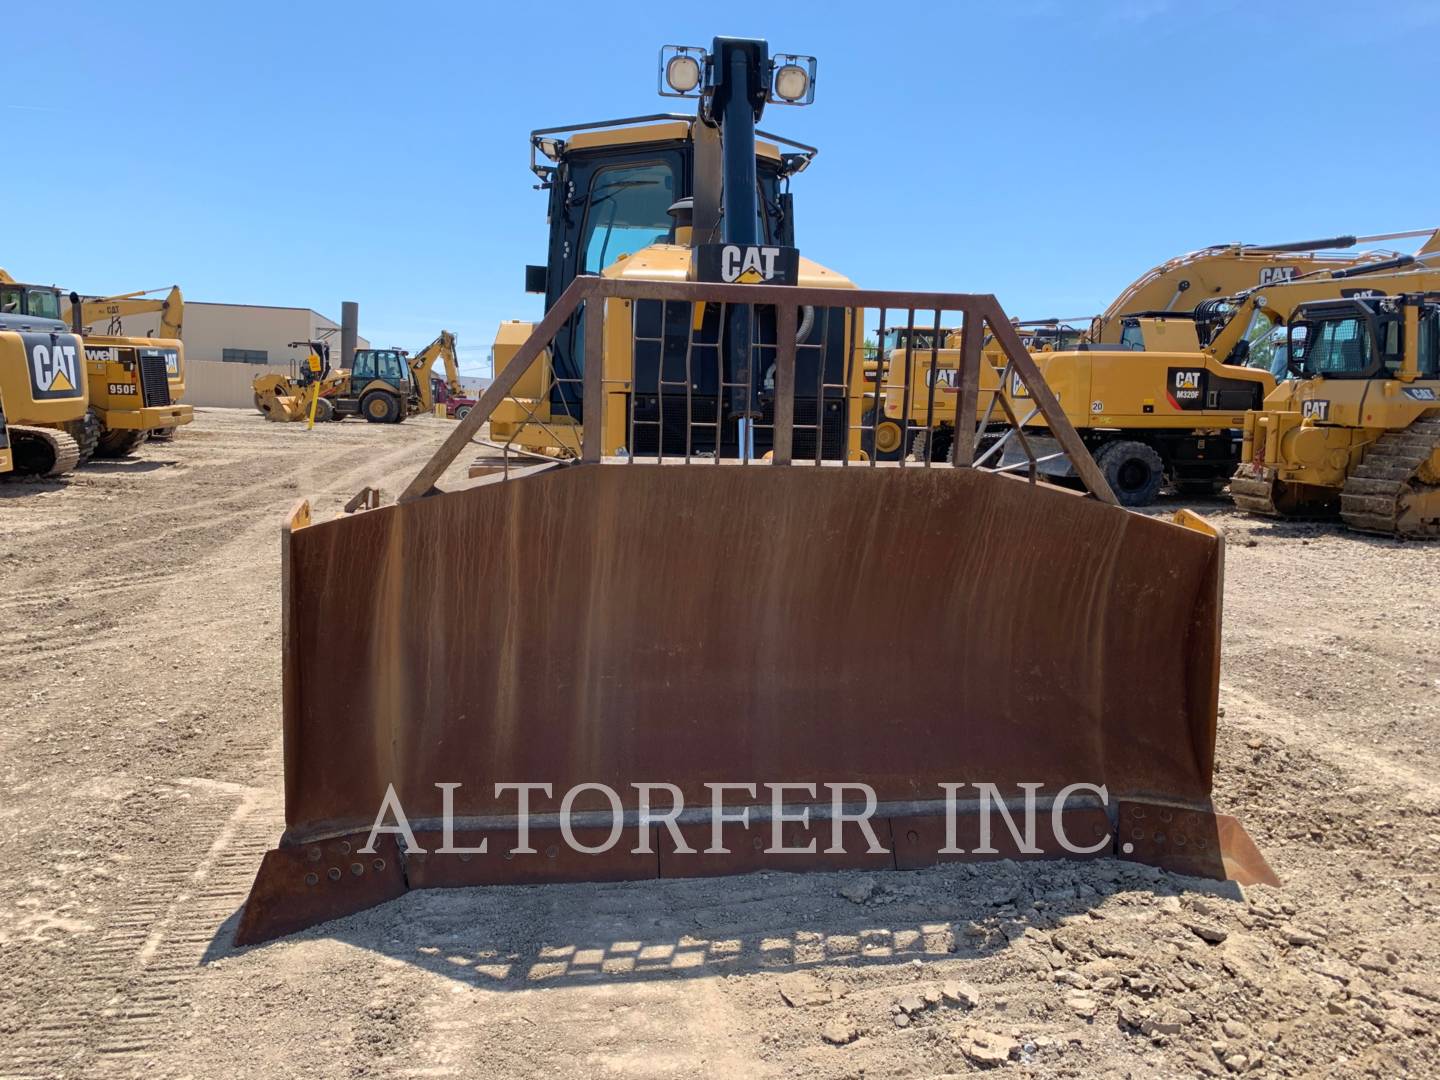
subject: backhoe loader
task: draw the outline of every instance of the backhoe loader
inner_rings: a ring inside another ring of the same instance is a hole
[[[9,451],[13,472],[20,476],[57,477],[73,471],[83,456],[79,438],[89,438],[94,429],[87,423],[87,367],[83,343],[60,319],[60,290],[50,287],[20,284],[0,269],[0,397],[5,403]]]
[[[136,350],[159,348],[165,360],[169,407],[175,408],[182,402],[185,391],[185,371],[182,339],[184,300],[179,285],[170,287],[163,298],[155,295],[163,290],[149,290],[102,297],[80,297],[77,302],[65,301],[64,319],[92,346],[89,355],[96,359],[96,385],[110,386],[112,369],[98,370],[99,358],[112,357],[118,359],[122,371],[139,364],[142,355]],[[119,401],[94,402],[105,430],[100,438],[96,456],[121,456],[146,439],[166,442],[174,437],[176,426],[128,426],[132,393],[122,392]],[[157,312],[160,316],[157,332],[144,338],[124,334],[123,318]],[[147,387],[147,407],[159,405],[158,396]],[[98,330],[103,319],[105,326],[103,333]]]
[[[699,876],[769,870],[916,869],[947,860],[1108,855],[1241,882],[1277,881],[1242,828],[1212,806],[1223,559],[1223,538],[1193,513],[1162,521],[1122,510],[993,295],[864,290],[800,256],[775,188],[784,161],[756,151],[756,125],[766,105],[809,104],[817,62],[752,39],[716,38],[711,47],[665,46],[661,86],[696,103],[693,118],[646,120],[648,136],[591,128],[592,142],[547,148],[552,259],[545,316],[498,361],[494,381],[391,505],[367,486],[335,520],[315,521],[305,500],[292,507],[280,530],[286,831],[264,858],[237,925],[236,942],[252,944],[429,887]],[[985,334],[992,334],[1086,484],[1084,494],[975,468],[968,436],[946,462],[882,463],[848,453],[865,400],[854,393],[870,314],[887,311],[962,328],[957,393],[974,402]],[[500,404],[523,397],[530,411],[512,415],[573,454],[439,487]]]
[[[435,400],[431,374],[436,361],[443,361],[448,393],[462,394],[454,334],[443,329],[436,339],[413,356],[403,349],[356,349],[351,369],[331,369],[327,342],[294,342],[291,347],[305,346],[310,353],[297,378],[289,380],[271,374],[255,380],[256,407],[271,420],[299,420],[308,416],[310,385],[319,381],[316,421],[341,420],[348,416],[361,416],[372,423],[398,423],[411,416],[433,412]]]
[[[1243,460],[1230,484],[1233,498],[1242,509],[1269,516],[1310,518],[1338,516],[1353,530],[1405,538],[1440,538],[1440,290],[1307,302],[1296,309],[1286,329],[1288,378],[1267,395],[1263,407],[1245,414]]]

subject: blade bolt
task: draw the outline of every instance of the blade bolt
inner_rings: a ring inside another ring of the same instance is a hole
[[[332,867],[326,872],[331,881],[338,881],[341,877],[341,870],[337,867]]]

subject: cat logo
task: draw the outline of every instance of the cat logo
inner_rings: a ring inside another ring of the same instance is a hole
[[[1328,420],[1330,402],[1326,400],[1306,400],[1301,403],[1301,410],[1302,418],[1323,421]]]
[[[798,279],[798,250],[789,246],[731,244],[701,244],[694,248],[697,280],[744,284],[773,284],[794,285]]]
[[[937,369],[931,368],[926,371],[926,385],[950,389],[952,390],[958,388],[958,369]]]
[[[81,362],[83,356],[78,337],[68,334],[21,334],[29,360],[29,373],[33,392],[36,400],[44,400],[83,397],[84,391]]]
[[[1431,402],[1438,400],[1435,389],[1428,387],[1407,387],[1403,389],[1403,394],[1413,400]]]
[[[172,350],[168,349],[163,351],[166,367],[167,377],[171,379],[179,378],[180,370],[179,354],[177,350]]]
[[[1291,266],[1283,267],[1267,267],[1260,270],[1259,285],[1264,286],[1291,282],[1295,277],[1298,268]]]
[[[721,255],[721,275],[723,281],[751,284],[757,284],[773,277],[780,249],[753,246],[725,245]]]
[[[1014,398],[1026,398],[1030,397],[1030,393],[1018,372],[1012,372],[1011,381],[1010,396]]]

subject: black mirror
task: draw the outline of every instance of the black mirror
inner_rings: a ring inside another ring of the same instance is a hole
[[[546,294],[548,288],[548,267],[541,265],[527,265],[525,269],[525,292],[530,293]]]
[[[780,214],[779,231],[777,242],[780,246],[795,247],[795,238],[793,197],[792,193],[787,191],[780,194],[778,200]]]

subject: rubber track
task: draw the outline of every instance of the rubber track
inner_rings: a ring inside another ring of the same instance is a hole
[[[1440,447],[1440,418],[1416,420],[1404,430],[1386,433],[1367,450],[1362,463],[1347,477],[1341,493],[1341,517],[1349,527],[1364,532],[1407,537],[1440,537],[1440,515],[1402,526],[1401,519],[1410,497],[1435,487],[1418,482],[1417,471]]]
[[[72,436],[60,430],[33,426],[9,424],[8,429],[13,444],[16,436],[35,438],[50,444],[54,458],[54,463],[49,470],[41,474],[34,474],[46,479],[60,476],[73,471],[79,464],[81,453],[80,446]]]

